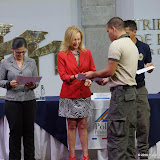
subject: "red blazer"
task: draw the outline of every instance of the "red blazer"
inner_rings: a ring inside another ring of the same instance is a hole
[[[75,80],[71,82],[70,81],[70,77],[79,73],[90,71],[94,71],[96,70],[93,59],[91,53],[92,52],[88,49],[87,48],[85,52],[80,51],[79,56],[79,67],[74,56],[70,50],[69,53],[61,52],[58,53],[57,58],[57,63],[59,75],[63,82],[60,95],[61,98],[68,98],[72,99],[77,98],[86,98],[91,96],[91,92],[89,87],[84,86],[84,81],[81,81]]]

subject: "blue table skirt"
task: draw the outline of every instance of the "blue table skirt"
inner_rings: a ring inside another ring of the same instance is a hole
[[[53,97],[46,97],[46,101],[38,101],[38,107],[35,122],[41,127],[58,140],[66,146],[67,146],[67,137],[66,122],[66,118],[59,117],[58,115],[59,97],[57,96]],[[150,111],[151,114],[150,119],[150,123],[149,142],[149,146],[151,147],[155,145],[159,140],[160,142],[160,124],[159,126],[160,118],[160,94],[149,94],[148,97],[149,102],[151,110]],[[0,100],[0,120],[4,115],[3,108],[4,100]]]
[[[4,108],[3,110],[4,99],[0,99],[0,120],[4,115]]]
[[[39,126],[45,130],[54,137],[66,146],[67,146],[67,135],[66,122],[66,118],[58,116],[59,102],[59,97],[57,96],[53,97],[46,97],[46,101],[38,101],[38,108],[35,121]]]
[[[148,97],[149,102],[150,106],[150,125],[149,140],[149,147],[151,147],[155,145],[159,140],[160,142],[160,123],[159,125],[160,119],[160,94],[149,94]]]

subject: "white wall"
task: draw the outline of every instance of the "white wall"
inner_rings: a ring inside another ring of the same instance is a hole
[[[116,0],[116,5],[117,3],[116,10],[117,16],[118,16],[125,20],[130,19],[146,19],[150,20],[150,27],[153,28],[152,23],[152,19],[160,19],[159,14],[160,16],[160,9],[159,11],[160,1],[158,0],[151,0],[153,1],[147,0]],[[160,47],[158,44],[157,46],[157,34],[160,34],[159,30],[155,29],[156,30],[150,30],[146,28],[146,30],[143,30],[143,25],[141,21],[139,24],[139,29],[137,32],[137,34],[143,36],[144,39],[145,34],[150,34],[152,35],[148,37],[151,39],[147,42],[150,43],[151,43],[150,48],[153,49],[154,53],[152,56],[152,61],[156,68],[155,69],[151,74],[147,73],[145,74],[146,76],[146,86],[148,90],[149,93],[156,93],[160,91],[159,78],[160,80],[160,54],[157,53],[157,49],[159,49]],[[155,22],[156,26],[157,28],[157,22]],[[139,40],[142,40],[139,38],[138,36]]]
[[[13,27],[9,30],[12,30],[4,37],[4,41],[10,40],[24,32],[26,30],[35,30],[46,31],[49,33],[45,37],[46,39],[42,41],[39,45],[39,47],[43,47],[54,40],[63,40],[64,34],[66,29],[71,25],[77,25],[82,28],[81,25],[81,0],[22,0],[0,0],[0,24],[4,23],[5,24],[13,24]],[[48,96],[54,96],[59,95],[62,83],[59,77],[59,75],[55,75],[54,70],[54,53],[39,57],[39,66],[40,76],[43,77],[41,82],[45,87],[47,97]],[[5,96],[5,90],[0,88],[0,96]]]
[[[116,0],[116,16],[121,17],[123,19],[133,19],[134,17],[134,0]]]
[[[160,85],[159,81],[160,77],[160,55],[157,54],[157,49],[160,48],[159,44],[158,46],[157,43],[157,35],[158,33],[159,35],[160,31],[156,30],[149,30],[147,29],[146,31],[140,30],[136,33],[139,34],[143,35],[146,33],[151,34],[150,38],[151,38],[150,42],[148,43],[151,43],[150,48],[154,50],[154,54],[152,56],[152,61],[155,66],[155,70],[151,73],[152,74],[146,73],[146,85],[148,89],[149,93],[155,93],[160,92]],[[160,1],[158,0],[151,0],[153,1],[147,0],[139,0],[141,1],[135,0],[135,8],[136,12],[134,14],[134,18],[137,19],[150,19],[148,20],[156,19],[160,19],[160,9],[159,11]],[[149,26],[152,28],[152,25]]]
[[[77,25],[81,27],[81,0],[20,0],[0,0],[0,23],[9,24],[13,24],[13,26],[10,33],[9,33],[4,37],[4,41],[10,40],[24,32],[26,30],[34,30],[47,31],[46,39],[39,44],[39,47],[42,47],[54,40],[63,40],[65,30],[68,26],[73,25]],[[160,11],[158,7],[160,6],[160,0],[116,0],[116,14],[120,17],[125,20],[130,19],[151,19],[156,18],[160,15]],[[59,95],[61,87],[61,82],[59,75],[54,74],[54,54],[50,54],[40,57],[39,60],[40,64],[39,65],[40,74],[43,78],[41,82],[45,87],[46,91],[46,95],[51,96]],[[150,74],[146,73],[146,85],[149,93],[156,93],[160,91],[159,83],[160,71],[158,68],[160,67],[160,55],[155,54],[153,57],[153,62],[156,68],[155,68],[154,72]],[[139,29],[138,34],[152,33],[156,35],[158,31],[140,31]],[[152,39],[153,44],[150,47],[157,50],[157,40],[156,42],[154,36]],[[0,88],[0,96],[5,96],[5,90]]]

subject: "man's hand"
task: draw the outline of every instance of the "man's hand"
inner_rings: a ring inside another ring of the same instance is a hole
[[[144,66],[146,67],[153,66],[153,63],[148,63]],[[152,70],[150,70],[146,72],[150,73],[155,69],[150,69]]]
[[[94,76],[94,71],[90,71],[83,73],[84,74],[86,78],[90,79],[94,78],[93,74]]]
[[[10,86],[14,88],[16,88],[18,86],[18,82],[16,80],[12,80],[11,82],[10,80]]]
[[[103,78],[102,81],[96,81],[97,84],[102,85],[106,85],[108,83],[109,79],[107,78]]]

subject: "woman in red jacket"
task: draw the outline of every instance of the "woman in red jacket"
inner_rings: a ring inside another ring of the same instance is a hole
[[[90,80],[80,81],[76,80],[78,73],[81,73],[89,71],[96,71],[93,59],[90,50],[85,48],[83,44],[83,34],[81,30],[78,26],[71,26],[66,30],[63,42],[62,42],[60,51],[57,57],[58,71],[61,78],[63,82],[60,95],[59,108],[59,115],[67,118],[68,126],[68,139],[70,155],[69,154],[70,160],[75,160],[75,149],[76,133],[76,129],[78,126],[79,137],[81,142],[83,153],[83,160],[89,160],[88,151],[88,144],[87,121],[87,117],[92,114],[91,103],[91,97],[90,99],[91,94],[90,87],[92,82]]]

